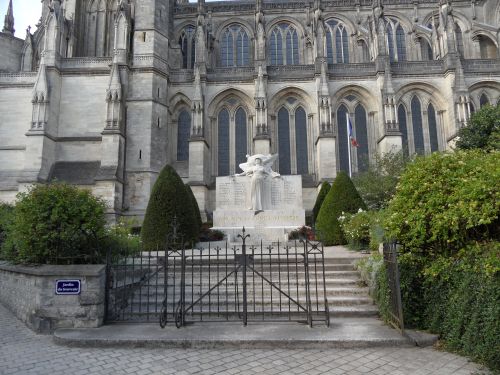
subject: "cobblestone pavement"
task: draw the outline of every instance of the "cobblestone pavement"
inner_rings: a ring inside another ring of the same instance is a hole
[[[305,374],[309,375],[324,374],[368,374],[375,375],[398,374],[402,375],[413,374],[417,375],[432,374],[446,375],[487,374],[486,370],[462,357],[428,348],[378,348],[356,349],[300,350],[289,350],[285,349],[267,350],[254,349],[250,350],[222,349],[215,350],[183,349],[105,348],[72,348],[54,345],[51,336],[36,335],[0,304],[0,374],[73,375],[98,374],[174,374],[178,375],[191,374],[261,374]]]

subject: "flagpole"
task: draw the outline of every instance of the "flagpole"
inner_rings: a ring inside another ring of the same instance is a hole
[[[347,134],[348,152],[349,171],[349,177],[352,178],[351,156],[351,142],[349,133],[349,123],[350,121],[348,112],[346,112],[346,126]]]

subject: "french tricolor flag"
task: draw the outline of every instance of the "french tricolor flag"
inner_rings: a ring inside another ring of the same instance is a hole
[[[357,141],[354,136],[353,131],[352,124],[348,113],[346,113],[347,124],[348,130],[348,134],[349,140],[352,146],[355,147],[359,147],[359,145]]]

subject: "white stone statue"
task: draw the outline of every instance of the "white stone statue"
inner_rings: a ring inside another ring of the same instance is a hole
[[[270,194],[271,193],[264,190],[264,180],[269,176],[275,178],[281,175],[272,170],[271,166],[277,158],[279,154],[271,155],[255,154],[257,155],[246,155],[247,159],[246,163],[239,164],[239,167],[244,171],[241,173],[234,176],[247,176],[251,177],[251,205],[250,210],[258,211],[262,211],[266,208],[263,206],[264,198],[266,194]]]

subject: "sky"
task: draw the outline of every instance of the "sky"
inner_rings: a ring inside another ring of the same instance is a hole
[[[35,32],[35,27],[41,15],[41,0],[13,0],[14,20],[15,36],[19,38],[24,39],[26,35],[26,29],[30,24],[32,27],[31,32]],[[3,29],[4,21],[9,1],[10,0],[0,0],[0,30]],[[214,0],[205,0],[209,2]],[[190,2],[194,2],[194,0],[190,0]]]
[[[24,39],[26,35],[26,29],[30,24],[32,27],[32,31],[33,33],[41,15],[41,0],[13,0],[14,22],[15,36],[19,38]],[[3,29],[4,21],[9,1],[10,0],[0,0],[0,29]]]

